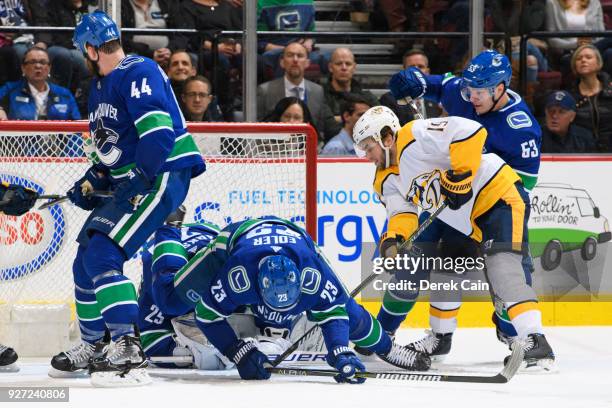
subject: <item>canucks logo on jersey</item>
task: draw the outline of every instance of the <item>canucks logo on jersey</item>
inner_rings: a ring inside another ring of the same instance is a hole
[[[102,118],[98,118],[96,122],[96,128],[93,133],[93,138],[96,148],[98,156],[103,163],[108,166],[112,166],[114,164],[120,159],[122,152],[116,145],[119,139],[119,135],[112,129],[104,126]]]

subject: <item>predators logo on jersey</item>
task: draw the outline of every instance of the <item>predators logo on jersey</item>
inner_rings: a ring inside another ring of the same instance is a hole
[[[410,201],[419,206],[426,211],[437,208],[441,202],[440,181],[441,173],[439,169],[436,169],[430,172],[423,173],[415,177],[410,184],[407,196],[407,200]]]

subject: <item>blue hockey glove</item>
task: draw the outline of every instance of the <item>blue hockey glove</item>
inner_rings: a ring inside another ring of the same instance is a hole
[[[414,99],[421,97],[424,95],[427,89],[427,85],[424,74],[417,68],[413,67],[410,67],[393,75],[389,82],[389,88],[393,96],[397,101],[407,97]]]
[[[152,183],[148,179],[144,172],[138,168],[134,168],[127,173],[127,180],[122,182],[115,187],[114,198],[116,206],[123,211],[127,213],[133,213],[138,205],[137,200],[137,196],[141,195],[145,195],[149,193],[152,187]]]
[[[250,342],[246,342],[242,340],[239,340],[223,352],[223,354],[236,364],[240,377],[245,380],[260,380],[269,379],[271,375],[267,368],[272,366],[266,355],[258,350],[254,343]]]
[[[326,358],[328,364],[338,370],[340,373],[333,378],[339,383],[343,383],[360,384],[365,382],[366,378],[355,377],[355,373],[358,371],[365,371],[366,368],[353,351],[346,346],[338,346],[329,352]]]
[[[100,191],[104,191],[109,190],[110,186],[110,181],[106,173],[100,169],[95,166],[91,166],[87,171],[84,176],[80,181],[82,182],[87,181],[91,184],[93,190]]]
[[[3,189],[5,191],[0,196],[0,211],[8,215],[20,216],[26,213],[35,205],[38,195],[34,190],[16,185],[9,185],[9,186],[0,190],[0,193]]]
[[[68,191],[67,195],[70,201],[77,206],[87,211],[92,210],[102,202],[102,199],[98,197],[88,196],[87,193],[96,190],[102,191],[108,189],[110,185],[110,182],[107,176],[100,170],[93,166],[86,171],[84,176],[75,183],[72,189]]]

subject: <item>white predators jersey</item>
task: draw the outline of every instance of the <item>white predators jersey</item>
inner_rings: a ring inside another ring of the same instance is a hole
[[[461,173],[471,169],[473,176],[472,183],[473,197],[457,211],[446,209],[439,215],[439,219],[468,236],[480,241],[482,236],[473,221],[493,206],[499,199],[520,178],[497,154],[481,154],[487,132],[478,122],[458,117],[447,117],[412,121],[399,130],[397,137],[397,165],[376,172],[374,187],[387,211],[390,232],[399,234],[406,238],[415,230],[417,223],[416,219],[418,207],[424,210],[434,211],[441,202],[440,183],[440,174],[451,168]]]

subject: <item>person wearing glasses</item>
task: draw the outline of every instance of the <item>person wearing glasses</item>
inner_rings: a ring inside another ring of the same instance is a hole
[[[50,82],[50,73],[51,67],[49,55],[45,49],[34,46],[25,52],[21,66],[23,78],[6,84],[0,89],[0,120],[77,120],[81,118],[75,99],[71,92],[67,89]]]
[[[206,77],[199,75],[188,77],[184,82],[181,96],[183,104],[183,113],[187,121],[207,122],[214,122],[223,121],[223,117],[215,98],[211,93],[211,83]]]

